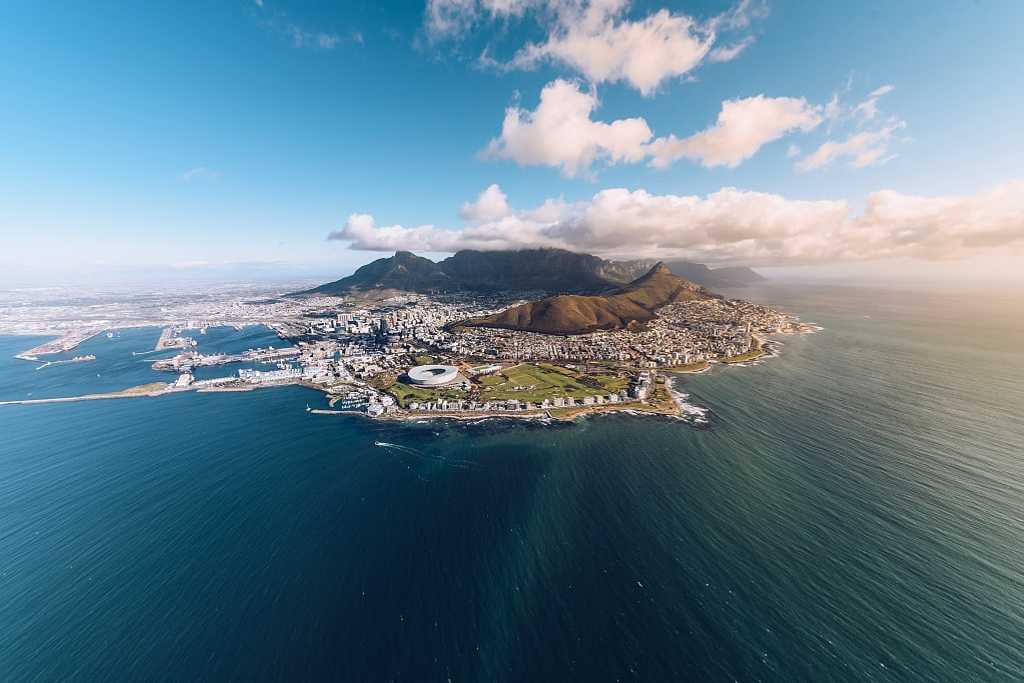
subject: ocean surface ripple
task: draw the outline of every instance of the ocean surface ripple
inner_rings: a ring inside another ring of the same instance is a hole
[[[787,338],[778,358],[680,379],[677,388],[713,412],[711,428],[634,416],[597,416],[566,427],[511,423],[395,425],[304,412],[320,396],[299,388],[0,408],[0,673],[3,680],[300,679],[391,680],[822,680],[963,681],[1024,679],[1024,330],[1022,299],[834,288],[794,289],[776,285],[742,295],[791,310],[825,326],[818,334]],[[39,381],[38,395],[74,394],[99,374],[102,391],[154,380],[153,372],[129,355],[152,344],[159,330],[124,332],[94,363],[34,369],[11,356],[36,342],[0,337],[0,395],[21,399]]]

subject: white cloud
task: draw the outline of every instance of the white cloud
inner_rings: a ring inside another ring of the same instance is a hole
[[[644,144],[653,136],[646,122],[643,118],[622,119],[607,123],[591,120],[591,114],[598,104],[595,92],[582,92],[577,83],[557,79],[543,88],[537,110],[531,111],[512,106],[506,110],[500,137],[491,141],[486,151],[487,156],[510,159],[521,165],[546,165],[560,168],[564,176],[571,177],[588,170],[596,159],[600,158],[610,163],[641,161],[645,155]]]
[[[795,201],[778,195],[726,188],[705,196],[653,195],[643,190],[611,189],[600,191],[588,201],[565,206],[541,220],[535,212],[515,212],[459,230],[441,229],[430,225],[408,228],[399,225],[378,227],[369,215],[353,214],[342,229],[331,234],[328,238],[350,242],[351,248],[380,251],[404,249],[428,252],[450,252],[465,248],[502,249],[547,246],[621,257],[687,258],[707,262],[738,262],[769,265],[875,259],[892,257],[953,258],[973,255],[987,249],[1024,243],[1024,180],[1014,180],[973,196],[917,197],[885,189],[868,195],[864,212],[855,216],[846,200]]]
[[[347,241],[352,249],[378,251],[453,252],[462,249],[494,250],[523,248],[529,244],[540,246],[557,246],[553,240],[544,241],[541,235],[535,235],[533,240],[524,239],[523,229],[532,224],[512,216],[479,226],[471,226],[458,231],[441,229],[431,225],[408,227],[399,225],[377,226],[373,217],[366,214],[351,214],[342,229],[329,234],[328,239]]]
[[[546,34],[543,40],[522,46],[507,63],[495,58],[488,47],[481,56],[480,64],[500,69],[532,69],[544,62],[554,62],[568,67],[594,83],[624,82],[646,95],[652,95],[665,80],[686,75],[706,60],[727,61],[736,57],[754,41],[751,37],[734,36],[733,43],[711,50],[722,33],[733,33],[747,29],[753,20],[766,14],[765,3],[744,0],[730,10],[705,21],[666,9],[660,9],[638,18],[629,18],[630,0],[428,0],[425,16],[426,33],[433,40],[462,37],[481,21],[525,16],[528,12],[537,19]]]
[[[546,60],[560,62],[574,69],[595,83],[624,81],[645,95],[651,95],[664,79],[684,75],[697,67],[708,54],[715,36],[692,17],[662,9],[639,20],[629,21],[621,16],[628,3],[615,0],[576,7],[563,7],[557,22],[544,42],[526,45],[513,58],[512,65],[522,68],[531,68]]]
[[[462,219],[470,223],[483,223],[498,220],[509,215],[511,210],[508,204],[506,195],[497,184],[492,184],[481,193],[475,202],[467,202],[462,205],[459,214]]]
[[[705,130],[681,139],[673,135],[655,138],[644,118],[619,119],[609,123],[593,120],[592,115],[599,102],[593,91],[583,92],[577,83],[557,80],[543,87],[538,107],[532,111],[515,106],[507,108],[500,136],[489,143],[484,156],[511,159],[521,165],[544,165],[560,168],[564,176],[571,177],[588,173],[597,160],[610,164],[635,163],[648,159],[653,167],[665,168],[682,158],[688,158],[709,167],[720,166],[734,167],[752,156],[764,145],[795,131],[807,132],[819,125],[822,119],[820,107],[812,105],[802,98],[770,98],[763,95],[724,102],[715,124]]]
[[[682,140],[673,135],[658,139],[649,145],[653,166],[663,169],[681,158],[690,158],[708,167],[723,166],[734,167],[752,156],[764,145],[794,131],[810,131],[821,123],[820,107],[809,105],[804,98],[768,98],[763,95],[738,100],[724,101],[715,125]]]
[[[842,141],[829,140],[817,148],[814,152],[799,160],[796,164],[797,170],[803,172],[820,169],[830,164],[837,159],[848,158],[851,167],[858,168],[884,164],[895,156],[888,154],[891,141],[895,132],[905,127],[905,122],[893,120],[881,129],[852,134]]]
[[[210,182],[218,180],[223,176],[219,171],[212,170],[206,167],[193,167],[182,173],[181,178],[184,182],[201,181],[205,181]]]
[[[712,49],[708,55],[708,61],[713,63],[730,61],[738,57],[744,51],[755,42],[754,36],[748,36],[735,43],[729,45],[725,45]]]

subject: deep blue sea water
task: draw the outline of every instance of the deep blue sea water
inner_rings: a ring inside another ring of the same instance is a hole
[[[600,417],[556,427],[502,423],[397,425],[304,412],[319,395],[300,388],[0,408],[0,677],[5,680],[308,679],[440,681],[547,680],[737,680],[1012,681],[1024,677],[1024,308],[1016,297],[774,285],[735,293],[781,306],[826,326],[819,334],[786,338],[781,356],[748,368],[723,368],[681,380],[680,387],[714,412],[710,430],[667,420],[625,416]],[[19,397],[36,380],[49,395],[62,395],[53,372],[70,370],[65,394],[97,389],[81,364],[35,371],[10,356],[38,342],[0,337],[0,396]],[[155,330],[119,341],[97,381],[124,371],[125,386],[152,380],[123,356],[156,340]]]

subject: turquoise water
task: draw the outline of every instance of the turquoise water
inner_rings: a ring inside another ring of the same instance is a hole
[[[793,289],[777,286],[742,292],[750,298],[781,305],[827,327],[819,334],[786,338],[781,356],[749,368],[724,368],[682,380],[681,388],[712,410],[712,428],[700,431],[670,420],[613,415],[555,427],[503,423],[394,425],[304,412],[318,394],[297,388],[36,406],[0,406],[0,669],[8,679],[127,679],[568,680],[1020,680],[1024,673],[1024,366],[1018,356],[1024,337],[1020,299],[837,288]],[[24,340],[0,339],[0,394],[27,381],[9,351],[25,349]]]

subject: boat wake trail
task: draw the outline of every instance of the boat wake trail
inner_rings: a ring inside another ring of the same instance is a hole
[[[423,455],[423,453],[417,449],[403,445],[379,441],[375,441],[374,445],[378,447],[383,447],[419,455]]]
[[[472,461],[438,455],[432,455],[418,449],[411,447],[393,443],[380,441],[375,441],[374,445],[378,447],[387,449],[392,451],[396,454],[406,455],[411,457],[422,463],[431,464],[446,468],[467,470],[476,468],[477,464]]]

